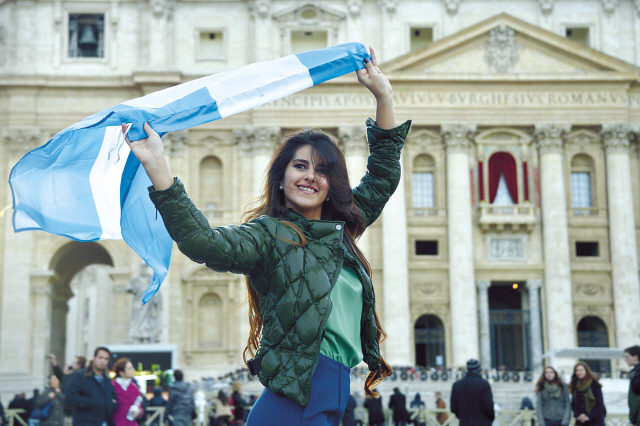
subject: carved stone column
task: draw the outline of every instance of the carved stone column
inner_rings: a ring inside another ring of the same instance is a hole
[[[51,319],[51,309],[52,287],[50,279],[53,275],[53,271],[43,271],[41,272],[35,272],[31,274],[30,286],[32,301],[31,305],[33,309],[31,317],[31,337],[32,347],[28,354],[31,361],[31,374],[36,377],[46,377],[49,371],[49,363],[45,356],[50,353]],[[61,364],[65,359],[60,359]],[[18,348],[11,348],[12,351]],[[27,307],[23,306],[21,308],[25,309]]]
[[[469,151],[476,128],[476,124],[463,123],[465,124],[445,124],[442,128],[446,149],[448,241],[449,251],[449,275],[453,368],[464,366],[469,358],[478,358],[478,316],[475,286],[474,271],[473,239]]]
[[[491,369],[492,366],[491,351],[490,316],[488,290],[491,285],[491,280],[476,280],[476,283],[478,291],[478,314],[480,325],[480,354],[482,369]]]
[[[563,160],[563,136],[570,131],[570,124],[550,123],[543,123],[535,125],[535,137],[538,144],[540,156],[540,178],[543,234],[544,272],[546,309],[548,322],[547,323],[549,350],[575,346],[575,333],[574,326],[568,229]],[[571,368],[572,360],[565,360],[562,366],[566,370]]]
[[[539,371],[542,367],[542,362],[543,346],[541,328],[540,301],[539,290],[541,288],[542,280],[528,280],[527,284],[529,296],[530,326],[531,347],[532,365],[532,371]]]
[[[345,155],[346,163],[351,187],[355,187],[359,184],[361,179],[366,172],[366,168],[368,152],[368,144],[365,137],[366,129],[364,126],[353,126],[351,127],[339,127],[339,134],[340,142]],[[370,259],[370,247],[369,230],[365,232],[356,243],[367,259]]]
[[[406,202],[403,172],[397,189],[385,207],[382,214],[383,279],[384,327],[392,331],[384,342],[384,356],[391,365],[411,365],[411,352],[410,343],[412,330],[410,316],[408,259]]]
[[[269,33],[270,29],[270,20],[272,4],[272,0],[251,0],[249,3],[250,18],[253,25],[248,25],[252,32],[253,44],[253,51],[251,57],[247,58],[249,62],[255,62],[272,59],[271,37]]]
[[[150,0],[149,4],[151,12],[149,28],[153,28],[153,34],[148,38],[149,46],[149,66],[152,71],[163,71],[172,66],[174,53],[173,51],[174,41],[174,37],[172,37],[174,4],[172,0]]]
[[[638,260],[634,206],[631,178],[629,150],[629,136],[631,136],[631,127],[626,123],[605,123],[602,127],[602,134],[606,155],[608,207],[613,290],[616,344],[617,347],[627,347],[636,343],[640,332],[640,284],[638,274]]]

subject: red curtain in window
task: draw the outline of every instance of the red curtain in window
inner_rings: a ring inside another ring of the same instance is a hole
[[[490,157],[489,162],[489,187],[490,203],[494,202],[496,197],[500,176],[504,174],[505,179],[509,193],[515,205],[518,204],[517,183],[517,177],[516,162],[512,155],[506,152],[497,152]]]

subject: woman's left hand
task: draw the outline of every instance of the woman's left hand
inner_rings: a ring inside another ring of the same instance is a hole
[[[365,59],[365,69],[357,70],[356,72],[359,82],[369,89],[376,98],[376,99],[380,100],[391,97],[392,93],[392,88],[390,82],[379,69],[375,52],[373,48],[369,47],[372,60]]]

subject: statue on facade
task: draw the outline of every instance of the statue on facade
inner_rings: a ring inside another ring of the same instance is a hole
[[[142,300],[145,291],[153,279],[153,270],[142,261],[139,274],[133,276],[126,287],[126,291],[134,295],[132,303],[130,322],[129,320],[128,334],[126,342],[130,344],[141,343],[159,343],[162,327],[162,296],[159,291],[150,301],[143,305]]]

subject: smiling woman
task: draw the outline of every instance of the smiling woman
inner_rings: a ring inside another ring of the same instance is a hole
[[[366,123],[369,148],[368,171],[356,188],[350,188],[344,155],[333,138],[326,131],[305,129],[285,135],[269,163],[264,190],[255,207],[246,214],[242,225],[210,228],[206,219],[187,196],[181,182],[171,176],[163,151],[162,141],[149,126],[144,126],[149,138],[128,143],[153,182],[150,195],[170,234],[184,254],[216,271],[245,274],[248,292],[250,334],[243,356],[251,371],[267,387],[250,412],[247,425],[338,425],[343,415],[349,394],[350,369],[362,361],[368,364],[370,372],[365,382],[365,395],[378,396],[372,389],[392,371],[380,354],[379,344],[385,335],[376,316],[371,267],[354,242],[379,216],[400,181],[400,153],[410,126],[409,120],[396,128],[391,86],[377,66],[375,52],[371,49],[371,61],[364,59],[365,69],[357,72],[358,80],[370,90],[376,99],[376,122],[369,118]],[[247,354],[255,358],[247,361]]]

